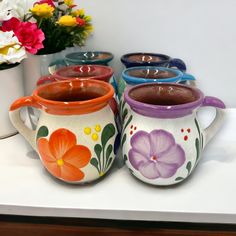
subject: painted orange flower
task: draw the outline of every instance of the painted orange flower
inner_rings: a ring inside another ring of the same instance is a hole
[[[79,169],[86,166],[89,162],[91,158],[91,153],[89,149],[85,146],[81,145],[76,145],[77,140],[75,135],[70,131],[66,129],[61,128],[53,132],[50,137],[49,141],[45,138],[40,138],[37,143],[39,152],[43,162],[48,171],[54,176],[66,181],[81,181],[84,177],[84,173]]]

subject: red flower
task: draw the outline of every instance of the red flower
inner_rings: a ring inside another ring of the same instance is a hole
[[[45,38],[44,34],[41,29],[38,29],[36,24],[35,23],[27,22],[23,22],[22,21],[21,26],[16,32],[15,30],[15,35],[16,35],[18,39],[25,48],[29,53],[36,54],[38,50],[44,47],[42,42]]]
[[[1,28],[1,30],[5,32],[8,31],[12,31],[14,32],[19,29],[20,25],[21,25],[21,21],[18,19],[14,17],[12,17],[12,18],[6,21],[3,21]]]
[[[15,35],[18,39],[19,41],[25,48],[29,53],[36,54],[38,50],[44,47],[42,42],[45,38],[43,31],[40,29],[38,29],[36,23],[26,22],[22,22],[13,16],[10,20],[6,21],[5,20],[2,24],[1,30],[5,32],[6,31],[13,31]]]
[[[81,17],[77,17],[76,19],[77,25],[82,26],[84,26],[86,22],[84,21],[86,20],[79,18]]]
[[[51,6],[55,8],[55,6],[52,0],[41,0],[39,1],[34,3],[34,5],[37,4],[41,4],[46,3]]]

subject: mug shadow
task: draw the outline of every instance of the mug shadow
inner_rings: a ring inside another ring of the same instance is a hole
[[[128,169],[126,170],[130,172],[129,173],[130,178],[133,178],[133,182],[134,181],[138,184],[145,188],[150,188],[158,190],[163,190],[178,189],[185,186],[187,184],[189,184],[194,176],[196,171],[195,170],[185,179],[180,182],[170,185],[155,185],[148,183],[144,182],[133,175]]]
[[[200,163],[204,163],[212,161],[220,162],[225,163],[231,163],[236,160],[235,155],[236,157],[236,146],[232,144],[230,144],[223,146],[214,146],[214,148],[210,147],[210,146],[203,150],[202,157],[200,161]]]
[[[90,181],[92,182],[79,183],[67,182],[59,179],[50,174],[42,164],[42,174],[47,177],[48,180],[62,186],[66,188],[74,189],[83,188],[88,188],[93,187],[99,184],[101,183],[99,182],[103,182],[112,175],[120,169],[118,167],[117,169],[117,164],[116,166],[114,162],[112,166],[102,177],[101,177],[95,180]],[[115,160],[113,161],[115,162]]]

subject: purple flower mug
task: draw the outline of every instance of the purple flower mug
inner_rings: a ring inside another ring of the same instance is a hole
[[[203,150],[205,146],[216,133],[222,124],[225,112],[225,106],[223,102],[217,98],[206,96],[197,88],[179,84],[167,83],[160,84],[156,83],[136,85],[126,90],[124,96],[125,100],[131,108],[124,120],[121,143],[125,163],[133,175],[142,181],[154,185],[171,185],[179,183],[188,177],[195,168],[199,161]],[[214,119],[210,125],[205,129],[202,128],[197,116],[197,111],[203,106],[213,106],[216,110],[216,114]]]

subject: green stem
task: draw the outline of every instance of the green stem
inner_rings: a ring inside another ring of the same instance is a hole
[[[38,28],[40,28],[43,20],[42,17],[39,21],[38,26]]]

